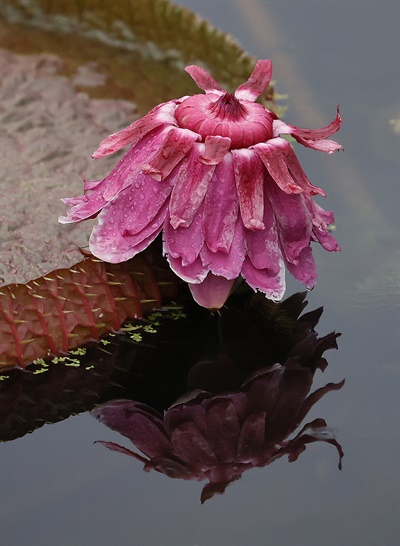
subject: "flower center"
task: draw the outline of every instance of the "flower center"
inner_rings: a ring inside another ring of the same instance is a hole
[[[260,104],[245,100],[239,100],[233,94],[227,93],[220,95],[212,93],[191,96],[185,100],[176,108],[175,117],[180,127],[188,129],[198,133],[204,139],[208,136],[216,136],[229,137],[231,141],[231,149],[245,148],[272,138],[272,114]]]
[[[233,121],[238,121],[244,118],[246,113],[246,109],[234,95],[229,93],[228,92],[213,103],[210,103],[209,108],[210,113],[215,115],[216,118],[225,119],[225,118],[230,119]]]

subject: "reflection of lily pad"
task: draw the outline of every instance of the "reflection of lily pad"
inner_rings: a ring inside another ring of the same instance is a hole
[[[221,83],[232,88],[247,78],[255,62],[231,38],[216,30],[187,10],[160,0],[62,2],[43,0],[5,0],[2,4],[2,45],[9,50],[3,53],[1,66],[5,73],[2,82],[2,174],[0,248],[0,283],[25,282],[57,268],[69,267],[81,259],[78,246],[85,246],[91,226],[66,227],[57,225],[57,216],[65,210],[58,200],[64,195],[81,194],[82,178],[97,179],[109,171],[116,158],[89,163],[90,154],[106,134],[132,122],[135,117],[144,113],[157,103],[193,92],[194,84],[183,69],[186,64],[197,63],[206,66]]]

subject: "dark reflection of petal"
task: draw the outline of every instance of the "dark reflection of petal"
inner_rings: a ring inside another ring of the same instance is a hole
[[[188,381],[194,389],[182,394],[170,407],[161,412],[148,405],[130,400],[113,400],[97,407],[92,414],[110,428],[123,434],[142,452],[143,456],[109,442],[101,442],[107,447],[143,461],[145,470],[153,469],[175,478],[209,481],[201,493],[201,502],[225,491],[227,485],[240,478],[244,471],[254,467],[263,467],[286,455],[290,462],[295,461],[310,443],[321,441],[335,446],[339,455],[339,469],[343,455],[342,449],[323,419],[315,419],[298,429],[312,407],[327,393],[341,388],[345,382],[330,383],[310,393],[315,372],[326,368],[327,362],[323,355],[326,350],[338,347],[336,341],[339,334],[332,333],[319,339],[313,328],[321,315],[321,309],[299,316],[304,306],[304,294],[294,296],[281,304],[264,304],[264,298],[257,309],[258,297],[247,294],[230,299],[218,320],[220,353],[193,365],[188,375]],[[272,353],[275,363],[260,367],[250,358],[246,358],[246,347],[253,356],[253,343],[262,351],[258,361],[264,356],[268,363]],[[237,341],[241,326],[251,336],[241,335],[242,348]],[[239,347],[237,360],[233,346]],[[232,388],[232,376],[237,385]],[[208,385],[211,390],[205,390],[203,385]],[[232,325],[233,334],[226,324]]]

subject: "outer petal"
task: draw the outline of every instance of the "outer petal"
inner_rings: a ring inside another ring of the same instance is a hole
[[[235,93],[235,98],[242,100],[248,100],[253,102],[267,89],[272,77],[272,62],[269,60],[258,60],[256,65],[249,79],[243,84],[238,87]]]
[[[204,244],[204,207],[201,206],[194,219],[188,227],[182,227],[172,228],[171,221],[168,217],[165,223],[163,236],[164,242],[164,252],[170,257],[182,260],[182,266],[186,266],[192,264],[198,256]]]
[[[283,259],[280,260],[279,265],[279,272],[274,275],[267,269],[262,270],[255,268],[248,257],[246,257],[242,269],[242,275],[250,286],[255,290],[258,289],[267,295],[267,297],[275,301],[280,301],[284,295],[286,286],[285,283],[285,268]]]
[[[156,180],[160,181],[170,174],[191,149],[195,141],[201,137],[189,129],[173,128],[168,132],[167,136],[157,154],[147,163],[143,164],[142,169],[143,173],[151,175]]]
[[[312,185],[302,167],[291,145],[286,140],[280,139],[284,141],[280,143],[280,150],[286,161],[286,163],[293,178],[300,187],[309,195],[313,195],[320,194],[326,196],[325,192],[320,188]]]
[[[223,137],[216,135],[218,136],[207,136],[205,139],[205,148],[200,158],[203,163],[211,165],[216,165],[222,161],[225,156],[229,151],[231,144],[231,139],[228,137]]]
[[[239,277],[246,252],[245,245],[244,228],[241,220],[239,217],[236,223],[235,232],[231,247],[228,253],[220,251],[214,252],[210,251],[205,244],[201,251],[200,256],[203,263],[213,274],[222,276],[228,279],[233,280]]]
[[[138,200],[147,202],[148,197],[153,197],[147,193],[147,199],[140,196],[146,194],[148,186],[156,184],[152,179],[142,174],[142,163],[155,155],[168,133],[168,129],[159,128],[143,138],[140,143],[130,149],[107,176],[101,182],[84,182],[85,196],[64,200],[68,204],[73,206],[68,215],[59,219],[61,223],[77,222],[94,216],[102,209],[120,192],[132,185],[138,192]],[[138,231],[144,228],[137,216],[133,215],[133,221],[139,221]],[[156,199],[155,206],[159,208],[160,204]],[[133,196],[128,200],[135,201]],[[153,189],[156,194],[158,189]]]
[[[309,205],[310,198],[304,194],[296,195],[295,194],[289,195],[285,193],[274,184],[272,180],[267,180],[267,194],[274,212],[281,247],[286,260],[292,263],[297,263],[298,257],[303,249],[309,246],[311,236],[312,224],[312,215]]]
[[[90,198],[85,195],[78,197],[61,199],[64,203],[71,206],[71,208],[66,216],[59,217],[58,221],[63,224],[77,222],[84,220],[96,215],[108,202],[100,195],[96,195]]]
[[[166,255],[171,268],[180,278],[186,282],[191,283],[197,284],[203,282],[206,277],[208,273],[208,267],[204,266],[202,262],[200,257],[197,257],[195,261],[189,265],[183,266],[181,257],[175,258],[170,255]]]
[[[223,160],[217,167],[207,193],[205,200],[205,212],[206,216],[205,229],[205,238],[207,246],[212,252],[222,251],[227,253],[230,249],[235,231],[236,222],[238,215],[238,201],[233,168],[232,154],[227,154]]]
[[[310,246],[303,249],[297,259],[297,263],[295,264],[288,262],[286,264],[289,271],[292,275],[295,278],[303,284],[310,290],[314,287],[317,281],[318,277],[316,265],[313,256],[312,251]]]
[[[207,71],[200,67],[196,65],[190,65],[185,68],[185,72],[189,73],[199,88],[203,90],[207,93],[211,92],[212,93],[220,94],[224,94],[225,90],[217,83]]]
[[[128,144],[132,144],[137,142],[154,129],[162,125],[177,125],[174,115],[175,110],[179,101],[170,101],[159,105],[154,108],[146,115],[120,131],[112,134],[102,141],[99,147],[92,155],[93,158],[100,158],[116,152]]]
[[[264,204],[264,218],[265,230],[246,230],[245,233],[247,252],[249,259],[254,267],[261,270],[267,270],[270,276],[278,275],[282,266],[282,256],[274,213],[267,195],[265,195]]]
[[[195,301],[200,305],[209,309],[218,309],[222,307],[229,295],[235,280],[228,280],[225,278],[220,276],[216,276],[209,272],[201,284],[188,284]]]
[[[93,228],[91,236],[89,240],[89,248],[93,255],[105,261],[112,263],[120,263],[128,260],[146,248],[157,236],[161,232],[168,209],[166,202],[154,219],[142,230],[137,233],[131,233],[128,229],[121,226],[111,224],[110,219],[106,216],[110,213],[109,209],[112,205],[112,202],[103,209],[98,218],[99,224]]]
[[[143,176],[142,169],[143,163],[156,156],[160,148],[168,137],[170,129],[162,127],[145,136],[136,146],[132,146],[118,163],[114,169],[105,177],[101,183],[97,185],[91,196],[101,193],[107,201],[113,199],[116,194],[131,185],[139,189],[138,178]]]
[[[315,238],[321,245],[325,250],[331,251],[342,251],[336,239],[332,236],[328,230],[328,225],[334,223],[334,217],[332,212],[326,211],[313,201],[312,206],[314,217],[312,221],[313,223],[313,233]]]
[[[200,158],[204,152],[205,144],[195,143],[192,150],[184,160],[180,163],[179,168],[174,174],[175,185],[171,195],[170,204],[170,220],[171,224],[174,228],[178,228],[179,226],[188,227],[191,223],[201,204],[205,196],[215,169],[215,165],[201,162]]]
[[[264,167],[258,155],[252,150],[241,149],[232,151],[234,170],[240,209],[242,219],[245,227],[249,229],[255,229],[259,230],[264,228],[263,218],[264,210],[263,188],[264,184]]]
[[[253,149],[257,152],[269,173],[281,190],[288,194],[295,194],[302,193],[304,190],[294,179],[289,171],[287,163],[282,151],[284,149],[286,141],[281,138],[274,138],[265,143],[256,144]]]
[[[337,132],[340,128],[342,120],[339,107],[338,106],[336,118],[327,126],[323,128],[312,130],[313,129],[300,128],[292,125],[286,124],[280,120],[273,121],[274,136],[278,136],[280,134],[291,134],[300,143],[307,147],[320,151],[330,153],[340,150],[343,147],[336,142],[331,140],[324,140],[328,137]]]

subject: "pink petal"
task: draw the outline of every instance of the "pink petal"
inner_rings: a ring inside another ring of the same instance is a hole
[[[242,220],[246,228],[259,230],[264,228],[263,220],[264,206],[263,190],[264,182],[264,167],[258,155],[252,150],[241,149],[232,151],[234,170],[240,209]]]
[[[235,93],[235,98],[242,100],[248,100],[253,102],[267,89],[272,77],[272,62],[269,60],[258,60],[256,65],[249,79],[243,84],[238,87]]]
[[[320,151],[328,153],[332,153],[344,148],[341,145],[334,141],[330,140],[326,140],[326,138],[337,132],[340,128],[342,120],[338,106],[336,118],[327,126],[323,128],[312,130],[313,129],[300,128],[292,125],[286,124],[280,120],[273,121],[274,136],[278,136],[278,134],[291,134],[298,142],[307,147]]]
[[[312,185],[302,167],[291,145],[286,141],[283,142],[286,143],[281,145],[280,149],[286,161],[286,163],[293,178],[298,185],[310,196],[318,194],[326,196],[325,192],[320,188]]]
[[[214,252],[221,251],[228,252],[231,246],[235,230],[236,222],[238,214],[238,201],[233,168],[232,154],[228,154],[216,169],[205,199],[205,212],[206,216],[205,229],[205,237],[206,243],[209,249]]]
[[[205,244],[200,253],[200,256],[203,263],[214,275],[222,276],[228,279],[233,280],[240,276],[242,265],[246,255],[244,230],[242,222],[240,218],[238,218],[231,247],[228,253],[222,251],[212,252]]]
[[[171,255],[167,255],[167,259],[169,263],[171,268],[180,278],[186,282],[191,283],[201,283],[206,277],[208,272],[208,268],[204,266],[202,262],[200,257],[197,257],[195,261],[189,265],[183,266],[181,257],[175,258]],[[164,247],[164,252],[166,252],[165,245]]]
[[[160,128],[149,135],[145,136],[137,146],[132,146],[111,172],[100,182],[84,182],[85,195],[80,197],[66,199],[64,202],[73,206],[67,216],[59,218],[61,223],[77,222],[91,217],[98,213],[103,207],[121,191],[129,185],[134,184],[135,188],[140,190],[143,185],[143,175],[141,171],[142,162],[156,154],[161,142],[165,139],[166,129]],[[145,180],[152,180],[147,177]],[[138,228],[142,229],[143,225]]]
[[[317,281],[318,277],[316,265],[313,256],[312,251],[310,246],[303,249],[300,253],[297,259],[297,263],[295,264],[287,262],[287,267],[292,276],[298,280],[310,290],[314,287]]]
[[[258,269],[263,270],[267,270],[271,276],[277,275],[281,271],[282,253],[280,246],[274,214],[271,205],[267,196],[265,196],[264,211],[264,218],[265,230],[246,230],[245,234],[247,254],[253,266]]]
[[[116,263],[125,262],[149,246],[161,231],[168,212],[168,205],[166,202],[154,219],[142,230],[135,234],[131,234],[128,229],[121,226],[111,224],[107,215],[112,204],[111,202],[103,210],[98,217],[99,223],[93,228],[91,236],[89,240],[89,248],[93,255],[109,263]],[[103,213],[105,218],[102,219]]]
[[[312,228],[312,215],[309,204],[311,200],[306,194],[287,194],[277,187],[272,180],[266,180],[266,187],[267,194],[270,201],[275,218],[280,242],[283,253],[287,261],[294,263],[296,262],[300,253],[304,248],[309,246]]]
[[[192,78],[200,89],[204,90],[207,93],[211,92],[218,94],[224,94],[225,90],[215,81],[207,71],[200,67],[195,65],[190,65],[185,68],[185,72],[189,73]]]
[[[343,147],[335,141],[331,140],[317,140],[315,141],[302,138],[297,136],[298,135],[293,134],[293,136],[298,142],[306,147],[319,151],[330,154],[338,151],[343,149]]]
[[[305,139],[315,141],[325,139],[338,131],[339,131],[342,121],[340,114],[340,110],[339,105],[337,109],[337,114],[334,120],[326,127],[313,130],[314,129],[301,128],[294,126],[290,126],[292,129],[292,134]]]
[[[142,168],[143,163],[156,156],[160,147],[167,138],[169,129],[162,127],[145,136],[138,144],[133,146],[129,149],[111,172],[104,178],[91,195],[91,197],[99,193],[109,202],[115,195],[132,184],[138,189],[139,186],[137,181],[139,177],[143,177]]]
[[[316,203],[312,202],[314,217],[312,221],[313,223],[313,231],[314,237],[321,245],[324,249],[330,252],[335,251],[342,251],[338,243],[328,230],[329,224],[334,224],[334,217],[332,212],[326,211],[317,205]]]
[[[182,266],[186,266],[192,264],[198,256],[204,244],[204,208],[202,205],[188,228],[183,226],[175,228],[171,225],[171,221],[166,220],[163,237],[164,243],[164,250],[168,255],[168,257],[177,258],[181,259]]]
[[[93,158],[101,158],[117,151],[129,144],[132,144],[137,142],[154,129],[162,125],[177,125],[174,115],[175,110],[179,101],[170,101],[159,105],[154,108],[146,115],[120,131],[112,134],[102,141],[99,147],[92,155]]]
[[[262,143],[256,144],[253,148],[258,154],[272,178],[274,180],[281,190],[288,194],[298,194],[303,192],[303,190],[293,178],[290,172],[285,158],[282,153],[282,149],[285,149],[286,141],[279,137],[270,140],[266,143]]]
[[[279,262],[279,271],[275,274],[271,273],[271,269],[259,269],[255,268],[247,256],[242,267],[242,275],[246,281],[254,290],[258,289],[262,292],[265,293],[268,298],[276,301],[280,301],[285,293],[285,267],[282,258]]]
[[[61,199],[61,201],[68,205],[72,206],[67,215],[59,217],[58,221],[63,224],[77,222],[87,219],[97,214],[108,202],[101,196],[95,196],[89,199],[86,195],[78,197]]]
[[[95,189],[101,184],[102,180],[94,181],[83,180],[84,186],[84,192],[85,194]]]
[[[173,175],[175,183],[171,196],[170,203],[170,220],[171,224],[175,229],[182,225],[186,227],[190,225],[202,202],[205,196],[215,169],[215,165],[211,164],[206,164],[199,160],[204,152],[204,144],[195,143],[192,150],[180,164],[178,169]]]
[[[157,235],[160,231],[168,209],[168,198],[173,186],[173,179],[169,178],[161,183],[146,175],[138,174],[130,186],[119,192],[117,196],[104,207],[98,217],[99,224],[94,227],[89,243],[93,253],[100,258],[115,263],[127,260],[147,246]]]
[[[231,144],[231,140],[229,137],[213,136],[207,136],[205,139],[205,149],[200,158],[200,161],[206,164],[215,165],[221,162],[225,156],[229,151]]]
[[[156,180],[160,181],[170,174],[191,149],[195,141],[199,139],[199,135],[189,130],[178,128],[169,131],[157,154],[147,163],[143,164],[142,169],[143,173],[151,176]]]
[[[195,301],[200,305],[209,309],[219,309],[223,306],[229,295],[235,280],[228,280],[225,278],[220,276],[216,276],[211,273],[210,272],[202,283],[198,284],[188,284]]]

